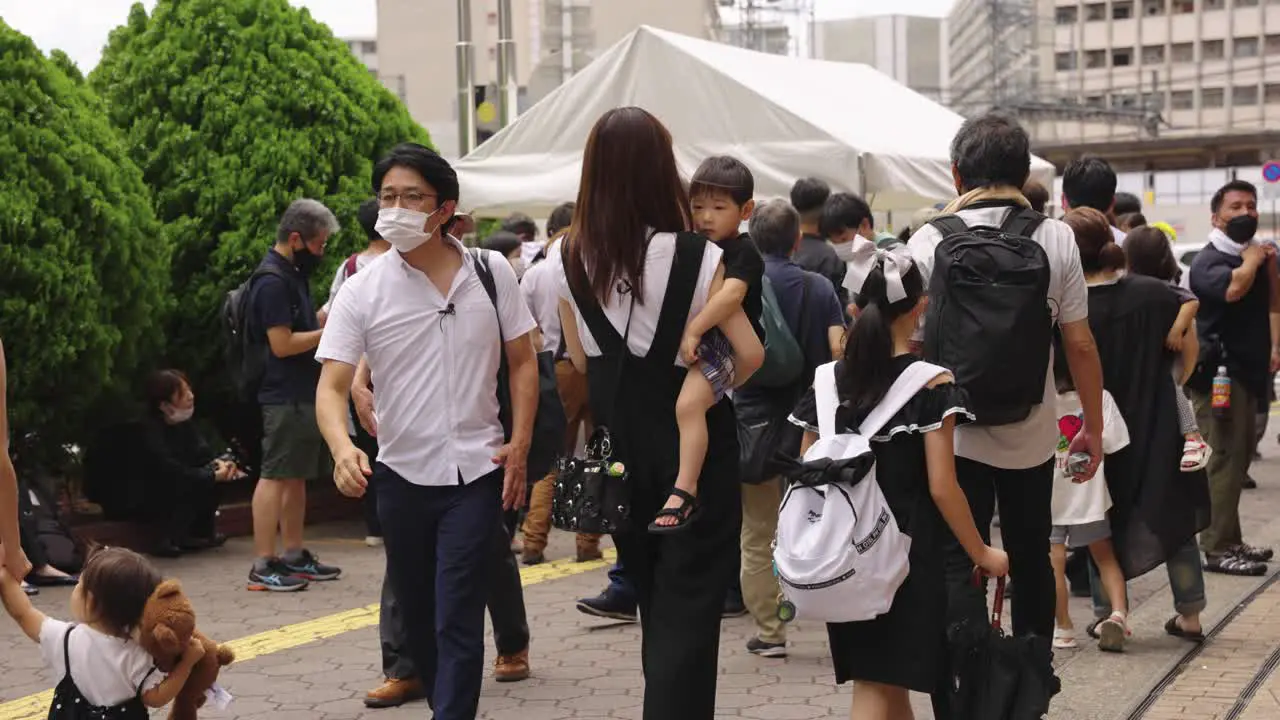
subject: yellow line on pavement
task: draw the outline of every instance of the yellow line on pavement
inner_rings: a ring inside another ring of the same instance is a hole
[[[256,657],[280,652],[356,630],[372,627],[378,623],[379,603],[277,628],[227,642],[235,650],[237,663],[244,662]],[[567,558],[520,569],[522,585],[528,586],[551,581],[606,567],[616,559],[615,549],[606,549],[602,560],[580,563]],[[50,690],[0,704],[0,720],[40,720],[46,716],[54,693]]]

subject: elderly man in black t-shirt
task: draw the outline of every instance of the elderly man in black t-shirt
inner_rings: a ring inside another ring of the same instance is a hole
[[[1257,193],[1253,184],[1234,180],[1217,191],[1211,201],[1213,229],[1208,244],[1194,259],[1190,273],[1190,286],[1201,302],[1197,324],[1201,347],[1201,366],[1189,384],[1200,428],[1213,450],[1208,467],[1212,513],[1210,526],[1200,534],[1201,548],[1206,556],[1205,570],[1235,575],[1264,575],[1273,550],[1244,544],[1239,517],[1239,500],[1253,455],[1255,408],[1259,398],[1266,396],[1270,376],[1280,365],[1280,295],[1277,291],[1276,247],[1254,242],[1258,222]],[[1229,407],[1215,411],[1211,394],[1212,379],[1219,367],[1225,367],[1230,380]]]

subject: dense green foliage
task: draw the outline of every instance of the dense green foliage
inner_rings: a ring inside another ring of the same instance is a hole
[[[29,39],[0,22],[0,191],[0,337],[4,341],[9,373],[9,413],[15,445],[26,460],[83,437],[82,429],[108,417],[109,413],[90,414],[126,393],[134,372],[150,361],[162,338],[160,326],[167,304],[169,254],[140,171],[130,159],[119,132],[107,122],[105,109],[64,54],[46,59]],[[39,434],[34,448],[26,442],[30,433]]]
[[[152,190],[157,214],[174,249],[171,284],[178,300],[169,329],[171,362],[187,370],[202,390],[221,389],[219,312],[225,293],[244,280],[272,243],[279,215],[293,198],[310,197],[323,201],[336,213],[344,229],[329,241],[326,264],[316,272],[316,304],[323,302],[336,265],[366,242],[355,221],[355,210],[370,194],[371,164],[393,145],[408,140],[428,143],[427,134],[411,120],[405,108],[325,26],[284,0],[160,0],[150,16],[135,4],[126,24],[112,32],[100,65],[91,73],[90,83],[106,101],[111,122],[123,130],[132,155]]]

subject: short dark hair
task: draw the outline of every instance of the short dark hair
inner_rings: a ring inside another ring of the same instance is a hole
[[[497,230],[486,237],[480,242],[480,246],[484,249],[494,251],[506,256],[521,247],[522,242],[519,236],[512,232],[507,230]]]
[[[1042,184],[1036,181],[1028,181],[1023,187],[1023,194],[1030,204],[1032,209],[1039,213],[1043,214],[1050,198],[1050,194],[1047,188]]]
[[[357,210],[357,219],[358,223],[365,233],[367,238],[370,242],[382,239],[381,235],[375,229],[380,207],[378,199],[368,199],[359,206]]]
[[[415,143],[403,143],[396,146],[385,156],[375,164],[372,177],[372,185],[375,193],[380,192],[386,174],[394,167],[405,167],[415,171],[434,188],[438,195],[437,200],[439,204],[449,201],[458,201],[460,192],[457,175],[451,165],[435,151],[425,146]]]
[[[501,229],[519,236],[536,237],[538,230],[537,224],[531,217],[524,213],[516,212],[508,216],[501,224]]]
[[[1117,216],[1135,213],[1140,213],[1142,210],[1142,203],[1138,196],[1132,193],[1124,192],[1117,192],[1115,195],[1115,200],[1113,212]]]
[[[750,236],[762,254],[785,258],[792,256],[800,231],[800,220],[798,212],[785,200],[775,199],[761,204],[755,209],[748,226]]]
[[[187,377],[182,371],[174,369],[165,369],[154,372],[147,377],[144,386],[144,397],[148,411],[156,411],[161,403],[168,402],[179,392],[184,385],[189,387],[190,383]]]
[[[1140,212],[1132,212],[1116,216],[1116,226],[1123,230],[1127,227],[1130,231],[1131,230],[1146,226],[1148,224],[1144,215]]]
[[[1022,188],[1030,173],[1030,139],[1026,131],[1014,118],[999,112],[992,112],[964,122],[953,140],[951,147],[951,160],[959,175],[962,188],[967,191],[995,185],[1005,185]]]
[[[1257,189],[1253,184],[1242,180],[1232,180],[1216,191],[1211,200],[1211,212],[1216,214],[1221,208],[1225,200],[1226,195],[1231,192],[1242,192],[1250,194],[1257,200]]]
[[[551,213],[547,221],[547,234],[549,238],[554,238],[571,225],[574,212],[577,204],[571,201],[563,203],[555,208]]]
[[[338,232],[340,226],[332,211],[319,201],[307,197],[292,201],[282,214],[277,227],[276,244],[286,244],[292,234],[297,233],[304,242],[308,242],[326,232],[330,234]]]
[[[126,639],[140,623],[146,603],[162,580],[161,575],[146,558],[133,551],[116,547],[102,547],[91,553],[80,575],[81,591],[93,597],[85,597],[93,622],[101,625],[113,635]]]
[[[754,178],[749,169],[740,161],[730,156],[712,156],[703,161],[691,178],[689,194],[691,198],[720,193],[727,194],[740,208],[754,197]]]
[[[870,207],[862,198],[850,193],[837,193],[830,196],[823,207],[819,225],[819,232],[825,237],[829,238],[833,235],[847,228],[857,230],[864,220],[870,220],[874,227],[874,221]]]
[[[1062,183],[1063,193],[1071,209],[1086,207],[1092,208],[1105,214],[1111,211],[1115,200],[1117,181],[1116,173],[1104,159],[1094,156],[1085,156],[1070,163],[1064,171]]]
[[[1141,227],[1133,230],[1126,236],[1124,249],[1127,259],[1128,268],[1130,273],[1149,276],[1168,281],[1176,280],[1181,270],[1172,251],[1172,247],[1167,236],[1161,231],[1152,227]]]
[[[808,177],[797,180],[790,191],[791,204],[805,219],[810,221],[817,220],[824,206],[831,194],[831,187],[824,181],[818,178]]]

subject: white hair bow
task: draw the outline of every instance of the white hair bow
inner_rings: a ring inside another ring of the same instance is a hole
[[[861,237],[857,237],[851,242],[837,246],[838,253],[847,263],[845,286],[852,294],[860,294],[867,278],[882,260],[886,284],[886,294],[888,302],[895,303],[907,298],[902,275],[913,266],[914,262],[905,246],[900,246],[886,250],[877,248],[876,243]]]

